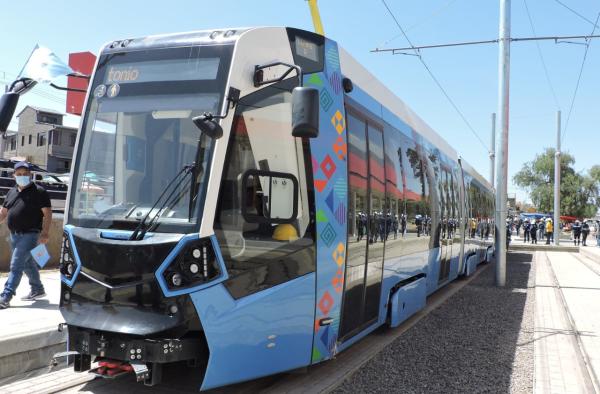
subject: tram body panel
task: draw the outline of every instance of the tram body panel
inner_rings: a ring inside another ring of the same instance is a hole
[[[202,323],[210,351],[210,355],[202,388],[207,389],[260,377],[309,365],[311,358],[312,330],[314,322],[314,292],[315,274],[312,273],[237,300],[233,299],[225,287],[220,285],[194,293],[191,297]]]

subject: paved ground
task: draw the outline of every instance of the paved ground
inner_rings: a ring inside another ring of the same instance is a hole
[[[598,378],[600,369],[600,247],[588,246],[579,253],[538,251],[532,253],[510,252],[508,256],[508,282],[505,288],[494,287],[494,265],[483,266],[476,272],[479,276],[470,282],[459,280],[429,298],[427,312],[422,312],[394,331],[382,329],[370,335],[332,361],[310,368],[307,372],[281,375],[217,390],[216,393],[237,393],[266,392],[271,393],[344,392],[485,393],[599,393]],[[135,383],[128,377],[118,382],[104,380],[89,382],[90,376],[64,370],[27,380],[22,380],[0,388],[0,393],[54,393],[58,383],[72,380],[66,392],[108,393],[124,390],[129,393],[145,393],[180,392],[178,385],[149,388]]]
[[[10,308],[5,310],[0,310],[0,321],[2,321],[2,328],[0,331],[0,344],[10,338],[16,336],[22,336],[28,333],[35,332],[51,327],[55,329],[61,321],[61,315],[58,309],[58,305],[60,293],[60,274],[58,270],[41,271],[41,278],[45,288],[48,297],[33,302],[21,301],[20,298],[28,294],[30,290],[27,277],[24,275],[17,291],[17,295],[11,299]],[[0,273],[0,285],[3,289],[7,277],[7,273]]]
[[[598,375],[600,371],[600,301],[600,254],[591,258],[583,254],[565,253],[537,252],[538,269],[536,277],[536,328],[535,337],[536,393],[560,393],[571,392],[592,393],[599,392]]]
[[[27,278],[24,276],[18,289],[17,294],[11,301],[10,308],[0,311],[0,387],[4,378],[33,369],[48,365],[52,354],[63,350],[66,335],[57,331],[58,324],[63,320],[58,308],[60,285],[60,276],[57,270],[43,271],[41,275],[48,297],[32,302],[23,301],[19,299],[30,291]],[[0,286],[4,286],[7,276],[6,274],[0,274]]]
[[[395,392],[418,393],[438,392],[449,393],[509,392],[520,393],[533,392],[533,327],[534,307],[533,274],[535,267],[531,253],[509,253],[507,272],[508,283],[505,288],[494,287],[494,271],[492,266],[476,279],[416,325],[361,368],[361,370],[345,381],[336,389],[335,393],[378,392]]]

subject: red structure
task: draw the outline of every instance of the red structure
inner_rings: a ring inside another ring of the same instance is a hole
[[[82,74],[91,75],[96,60],[96,56],[89,52],[69,53],[69,65],[74,71],[82,73]],[[81,115],[85,98],[85,93],[79,92],[67,91],[66,108],[66,112],[70,114]],[[68,77],[67,88],[82,89],[87,90],[89,82],[89,80],[81,78]]]

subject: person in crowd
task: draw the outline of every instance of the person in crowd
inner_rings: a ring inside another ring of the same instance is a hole
[[[544,239],[545,229],[545,221],[543,218],[539,220],[538,225],[538,239],[542,240]]]
[[[50,198],[46,190],[31,181],[31,166],[28,162],[22,161],[14,165],[15,186],[6,193],[5,200],[0,211],[0,224],[6,219],[10,233],[9,237],[12,250],[10,265],[10,271],[4,289],[0,295],[0,310],[10,307],[10,301],[15,294],[24,273],[28,276],[31,289],[30,293],[21,300],[32,301],[46,296],[37,266],[31,254],[31,250],[39,244],[46,244],[49,239],[49,234],[52,217],[52,212]]]
[[[582,231],[582,227],[580,222],[578,221],[580,220],[576,220],[573,225],[572,227],[573,239],[574,245],[576,246],[580,244],[580,239]]]
[[[417,214],[415,218],[415,224],[417,228],[417,237],[419,237],[421,236],[423,220],[421,215]]]
[[[596,227],[595,225],[596,231],[596,237],[597,247],[600,247],[600,220],[599,220],[597,221],[596,222]]]
[[[508,250],[509,245],[511,241],[512,232],[511,228],[511,224],[509,220],[510,219],[507,219],[506,232],[506,249]]]
[[[546,218],[545,226],[546,238],[546,245],[549,245],[551,240],[551,238],[553,231],[553,223],[551,218]]]
[[[530,239],[530,235],[531,223],[530,225],[529,219],[526,219],[523,224],[523,235],[524,243],[527,243]]]
[[[520,218],[518,218],[516,224],[515,223],[516,231],[516,236],[519,237],[520,235],[520,231],[522,224],[522,222]]]
[[[586,241],[590,231],[590,227],[588,223],[584,221],[581,227],[582,240],[582,244],[583,246],[587,246]]]
[[[538,228],[537,220],[536,220],[531,223],[530,229],[531,243],[533,244],[537,244],[537,240]]]
[[[404,238],[406,234],[407,222],[407,218],[405,213],[404,212],[401,216],[401,221],[400,225],[402,238]]]

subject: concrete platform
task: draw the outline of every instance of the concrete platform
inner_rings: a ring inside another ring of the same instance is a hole
[[[535,393],[596,393],[600,392],[598,377],[600,373],[600,291],[600,258],[593,260],[587,258],[585,251],[581,254],[547,252],[537,252],[535,331]]]
[[[22,280],[16,296],[11,300],[10,308],[0,311],[0,379],[21,373],[47,366],[53,354],[66,350],[66,333],[58,333],[57,328],[59,323],[63,321],[58,307],[60,288],[60,275],[57,270],[41,271],[41,277],[48,297],[32,302],[20,301],[21,297],[27,295],[30,290],[26,276]],[[0,275],[0,286],[4,286],[7,277],[5,273]]]
[[[524,243],[512,242],[509,246],[509,251],[530,252],[540,251],[557,252],[562,252],[579,253],[579,246],[568,245],[568,244],[563,245],[562,243],[559,245],[547,245],[544,243],[536,244]]]

